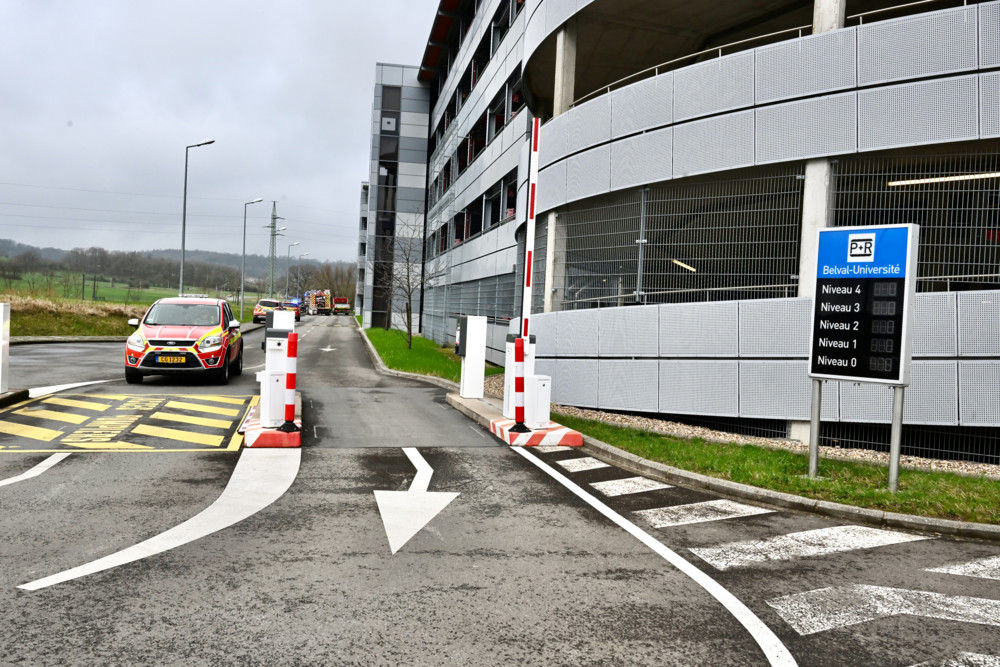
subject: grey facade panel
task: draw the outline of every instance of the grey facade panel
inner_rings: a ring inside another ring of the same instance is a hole
[[[740,416],[748,418],[781,419],[809,421],[811,413],[811,402],[812,380],[808,375],[808,361],[740,361]],[[839,417],[839,383],[825,380],[822,385],[821,416],[822,421],[837,421]]]
[[[568,131],[573,118],[578,111],[573,109],[542,124],[539,133],[538,160],[539,166],[543,168],[564,157],[567,153]]]
[[[812,307],[812,298],[771,299],[739,302],[739,354],[744,357],[808,357]]]
[[[546,211],[561,205],[567,201],[567,164],[563,160],[539,172],[536,193],[536,213]],[[518,205],[518,211],[525,210],[523,201],[519,196]]]
[[[398,213],[409,213],[424,214],[424,200],[422,198],[418,200],[409,200],[401,199],[397,200],[396,211]]]
[[[978,124],[978,75],[970,75],[859,91],[859,152],[934,143],[943,143],[977,139],[979,135]]]
[[[658,362],[654,360],[635,361],[599,360],[599,379],[598,404],[608,409],[654,413],[658,412]]]
[[[1000,137],[1000,73],[980,74],[980,125],[982,138],[993,138]]]
[[[956,363],[952,361],[923,361],[913,363],[911,367],[911,383],[905,394],[903,422],[909,424],[954,425],[958,423],[958,400]],[[892,419],[893,388],[889,386],[870,383],[858,383],[842,382],[840,387],[841,421],[848,422],[890,424]]]
[[[971,291],[958,293],[958,356],[1000,356],[1000,292],[987,292]]]
[[[425,189],[411,188],[397,188],[396,193],[397,201],[418,201],[422,203],[424,201],[425,193]]]
[[[914,305],[913,356],[956,356],[958,352],[957,339],[957,293],[925,293],[917,294]]]
[[[669,72],[611,91],[612,111],[612,137],[616,138],[637,132],[670,124],[673,120],[673,73]]]
[[[786,103],[756,109],[755,159],[757,164],[762,164],[857,152],[857,93],[853,92]]]
[[[421,159],[415,160],[405,160],[401,159],[400,161],[418,162],[421,164],[426,164],[426,153],[428,146],[428,141],[426,138],[406,137],[399,137],[399,146],[400,150],[423,152],[425,156]]]
[[[557,320],[555,313],[541,313],[532,315],[529,323],[531,328],[531,334],[536,337],[536,356],[540,357],[549,356],[555,356],[557,353],[557,342],[558,340],[556,326]]]
[[[707,62],[682,68],[674,72],[673,119],[677,122],[702,116],[754,105],[754,51],[744,51],[736,54],[720,57]]]
[[[755,99],[758,104],[857,87],[856,48],[856,32],[854,27],[805,37],[756,49],[755,84]]]
[[[610,145],[603,145],[572,156],[565,161],[566,167],[566,201],[573,201],[604,193],[610,190],[611,177],[610,166]]]
[[[596,310],[599,323],[599,350],[601,356],[631,356],[654,357],[658,354],[659,340],[659,306],[651,305],[620,308],[603,308]]]
[[[904,79],[973,70],[977,65],[978,7],[967,7],[939,11],[861,25],[857,28],[858,40],[858,83],[863,86]]]
[[[562,312],[557,320],[557,348],[559,356],[586,356],[597,357],[599,349],[599,334],[598,319],[591,310]]]
[[[736,357],[738,353],[738,301],[722,302],[667,304],[659,305],[659,356],[664,357],[690,357],[694,356],[717,357]]]
[[[617,189],[672,179],[673,163],[672,151],[673,127],[668,127],[663,129],[638,135],[617,141],[611,145],[611,189]]]
[[[408,112],[421,113],[425,114],[428,113],[428,100],[413,99],[404,97],[401,100],[401,112]]]
[[[565,149],[567,153],[575,153],[611,139],[611,108],[612,97],[608,95],[603,95],[573,108],[573,113],[565,114],[568,119],[565,129],[566,137],[566,144]]]
[[[1000,1],[979,4],[979,64],[980,68],[996,67],[1000,66]]]
[[[584,407],[597,407],[599,403],[599,378],[598,359],[557,359],[556,364],[556,371],[553,375],[552,387],[552,400],[557,403],[574,405]]]
[[[423,164],[426,159],[426,150],[408,150],[400,149],[398,152],[399,161],[403,162]]]
[[[674,361],[660,360],[659,365],[659,409],[661,413],[674,414],[709,415],[733,417],[739,416],[739,361]]]
[[[736,113],[674,126],[673,141],[673,173],[675,178],[754,165],[754,110]]]
[[[960,423],[965,426],[997,426],[1000,421],[997,416],[997,407],[1000,403],[1000,361],[959,361],[959,389]]]

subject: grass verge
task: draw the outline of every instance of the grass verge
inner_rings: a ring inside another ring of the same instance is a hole
[[[699,439],[687,440],[559,414],[559,423],[647,460],[721,479],[810,498],[871,509],[937,518],[993,524],[1000,524],[1000,482],[986,478],[927,471],[900,470],[899,492],[891,495],[887,490],[888,468],[868,464],[833,460],[820,460],[820,479],[808,479],[808,457],[802,454],[750,445],[708,443]]]
[[[0,296],[0,302],[11,303],[11,336],[128,336],[134,329],[127,324],[128,318],[141,317],[147,308],[143,305],[126,305],[122,304],[34,298],[8,294]]]
[[[364,331],[387,367],[395,370],[439,377],[456,382],[460,381],[461,366],[460,359],[454,353],[453,348],[439,346],[434,342],[423,337],[413,336],[413,349],[408,349],[405,334],[398,330],[388,330],[377,328],[371,328]],[[486,375],[504,372],[502,368],[486,366]]]

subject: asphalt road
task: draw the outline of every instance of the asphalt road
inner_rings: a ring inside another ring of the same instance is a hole
[[[302,450],[243,450],[231,435],[257,389],[253,373],[263,367],[260,332],[249,333],[244,375],[223,388],[188,379],[148,378],[138,387],[124,384],[119,344],[15,346],[11,359],[12,386],[33,387],[110,379],[38,398],[0,413],[0,664],[348,664],[895,665],[1000,665],[1000,545],[850,526],[814,516],[734,503],[696,490],[652,486],[572,450],[513,451],[444,404],[445,389],[378,374],[372,369],[353,321],[307,316],[300,325],[299,385],[304,400]],[[96,562],[106,565],[89,573],[74,569]]]

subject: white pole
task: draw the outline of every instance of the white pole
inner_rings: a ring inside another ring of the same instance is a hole
[[[525,256],[522,306],[521,310],[522,326],[521,336],[527,338],[529,334],[529,321],[531,312],[532,296],[532,282],[533,260],[535,237],[535,213],[536,191],[538,175],[538,155],[540,119],[536,117],[532,122],[531,148],[529,158],[526,237],[525,242]]]

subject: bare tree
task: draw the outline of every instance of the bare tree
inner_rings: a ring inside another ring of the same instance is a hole
[[[433,287],[444,278],[448,265],[440,258],[423,263],[423,228],[421,216],[414,214],[398,214],[393,237],[385,239],[393,261],[376,268],[374,279],[388,293],[386,328],[391,326],[394,309],[403,315],[404,332],[408,347],[412,348],[414,321],[414,309],[419,306],[419,298],[425,288]]]

